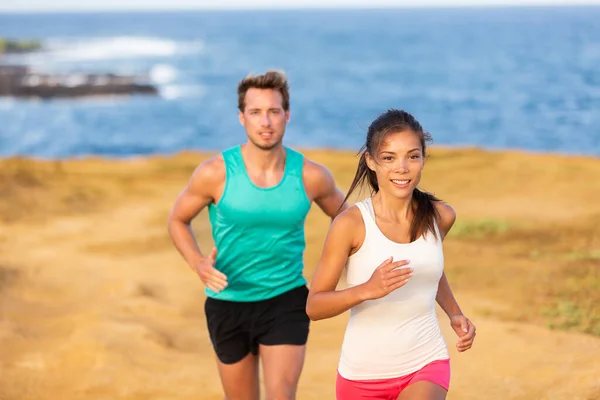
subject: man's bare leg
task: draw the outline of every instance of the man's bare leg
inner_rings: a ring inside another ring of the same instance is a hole
[[[222,385],[225,395],[225,400],[259,400],[259,380],[258,357],[250,353],[240,361],[233,364],[225,364],[217,359],[217,363]]]
[[[295,400],[297,388],[305,357],[306,345],[274,345],[272,346],[260,345],[259,352],[263,366],[263,371],[266,396],[266,400]]]

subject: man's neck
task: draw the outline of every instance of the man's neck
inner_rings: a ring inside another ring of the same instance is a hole
[[[269,171],[274,171],[280,169],[284,169],[286,152],[282,144],[268,150],[259,148],[249,143],[241,146],[242,155],[247,166],[248,167],[254,170]]]

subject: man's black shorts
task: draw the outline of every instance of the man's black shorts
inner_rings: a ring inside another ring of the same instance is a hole
[[[258,344],[267,345],[305,345],[307,341],[310,321],[305,311],[308,292],[307,286],[301,286],[270,299],[254,302],[239,302],[219,300],[208,297],[205,304],[205,312],[210,338],[219,360],[225,364],[232,364],[242,360],[248,353],[258,354]]]

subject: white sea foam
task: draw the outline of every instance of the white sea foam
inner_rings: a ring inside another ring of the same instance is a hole
[[[23,56],[24,60],[28,63],[35,64],[42,62],[60,63],[65,62],[119,60],[141,58],[166,58],[181,54],[199,53],[203,47],[202,41],[181,42],[168,39],[149,37],[118,36],[110,37],[79,39],[50,39],[44,43],[44,51],[33,53]]]
[[[205,92],[205,87],[198,85],[177,85],[173,84],[171,85],[167,85],[160,88],[160,95],[164,98],[168,100],[172,100],[181,98],[186,97],[202,97]]]
[[[178,74],[178,72],[176,68],[169,64],[157,64],[150,69],[149,75],[152,82],[156,84],[162,85],[174,81]]]

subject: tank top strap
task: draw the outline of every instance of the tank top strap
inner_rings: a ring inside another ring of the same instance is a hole
[[[368,215],[371,219],[373,223],[376,223],[376,218],[374,208],[372,202],[372,198],[370,197],[364,200],[363,199],[363,203],[366,211],[367,211]]]
[[[241,152],[241,146],[238,145],[222,151],[222,155],[225,163],[227,175],[228,178],[231,178],[237,174],[244,171],[245,167],[243,159]]]
[[[375,216],[370,197],[355,204],[360,211],[363,219],[365,227],[365,235],[366,235],[365,239],[372,236],[373,233],[377,232],[378,228],[375,222]]]
[[[441,233],[439,229],[438,223],[437,222],[437,218],[434,217],[433,219],[433,223],[435,231],[436,236],[438,241],[441,242]],[[435,240],[435,237],[434,238]]]
[[[285,147],[286,153],[285,171],[286,175],[302,179],[304,161],[304,156],[299,152],[292,149],[288,147]]]

